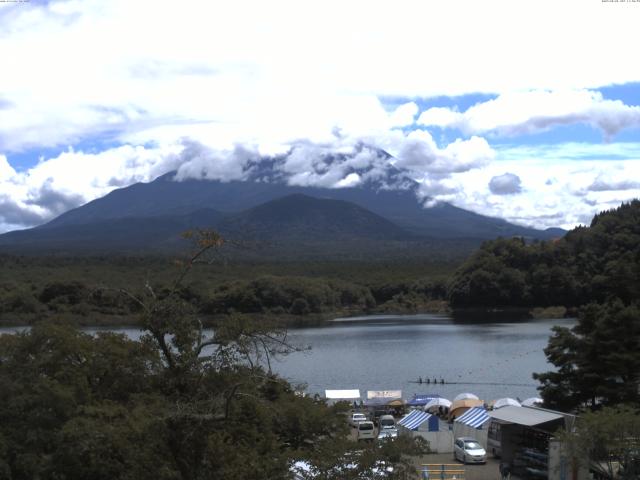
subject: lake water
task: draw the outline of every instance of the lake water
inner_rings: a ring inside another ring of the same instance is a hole
[[[325,326],[290,330],[290,338],[298,345],[311,347],[311,351],[294,353],[272,363],[273,369],[291,382],[307,384],[307,392],[323,394],[325,389],[359,389],[364,397],[367,390],[402,390],[404,398],[411,398],[414,394],[435,393],[450,399],[462,392],[471,392],[488,401],[505,396],[522,399],[538,395],[531,373],[552,370],[543,353],[554,325],[571,326],[576,322],[572,319],[562,319],[527,321],[480,318],[464,319],[435,315],[406,315],[402,316],[373,316],[338,319]],[[445,384],[417,384],[418,377],[445,380]],[[132,338],[139,338],[140,330],[124,328],[115,330],[125,333]],[[15,328],[2,328],[0,333],[14,332]],[[101,329],[94,328],[85,330],[92,333]]]
[[[539,395],[531,373],[552,370],[543,353],[554,325],[571,326],[576,323],[573,319],[522,321],[472,321],[434,315],[416,315],[412,316],[381,316],[352,318],[332,322],[329,326],[292,330],[292,338],[299,344],[312,346],[309,352],[292,354],[273,365],[273,369],[292,382],[306,383],[308,392],[323,394],[325,389],[346,389],[359,388],[363,397],[367,390],[402,390],[404,398],[409,398],[418,393],[436,393],[450,399],[463,392],[471,392],[488,401],[505,396],[525,398]],[[445,379],[445,384],[415,384],[419,377]]]

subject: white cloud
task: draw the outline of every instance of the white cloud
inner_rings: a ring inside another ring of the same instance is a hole
[[[548,0],[517,6],[497,0],[451,4],[404,0],[390,5],[356,0],[347,4],[330,1],[303,5],[292,0],[274,2],[238,1],[223,7],[214,2],[186,2],[182,7],[149,0],[125,1],[77,0],[0,6],[3,25],[10,25],[0,35],[0,49],[3,53],[3,106],[0,113],[0,151],[9,152],[27,148],[73,144],[91,134],[113,135],[118,138],[189,124],[223,125],[219,148],[265,136],[271,144],[304,137],[319,141],[334,125],[365,129],[382,124],[408,125],[417,112],[411,101],[389,116],[375,105],[380,94],[413,97],[462,94],[476,91],[505,93],[530,89],[579,89],[640,80],[639,73],[623,49],[610,46],[635,44],[637,17],[629,11],[595,2],[566,1],[559,5]],[[600,112],[600,124],[613,131],[617,130],[617,106],[600,105],[614,110]],[[569,23],[574,41],[566,42]],[[455,18],[456,34],[450,29]],[[575,23],[577,9],[581,20]]]
[[[8,180],[15,176],[16,172],[7,160],[6,156],[0,154],[0,182]]]
[[[395,154],[398,159],[396,166],[410,171],[419,176],[426,176],[430,174],[443,175],[475,169],[487,164],[494,158],[494,152],[485,139],[474,136],[467,140],[458,139],[442,149],[438,147],[429,133],[423,130],[416,130],[409,133],[399,146]]]
[[[397,107],[392,113],[389,118],[391,126],[397,127],[401,127],[413,124],[416,116],[419,112],[419,106],[414,102],[409,102],[404,104]]]
[[[517,175],[508,172],[501,175],[492,177],[489,183],[489,190],[496,195],[510,195],[519,193],[522,191],[521,180]]]
[[[640,158],[634,158],[611,160],[606,156],[590,160],[575,161],[571,158],[585,155],[589,148],[587,144],[557,145],[557,151],[566,154],[546,158],[545,151],[553,152],[552,146],[540,146],[538,153],[534,147],[524,147],[520,153],[515,146],[504,151],[498,150],[496,160],[482,169],[453,175],[451,180],[456,186],[456,194],[447,196],[449,201],[458,206],[491,216],[504,218],[512,222],[543,228],[557,226],[571,229],[578,224],[588,223],[595,213],[619,206],[621,202],[640,197],[640,187],[623,179],[634,180],[640,178]],[[506,170],[521,180],[521,192],[517,195],[497,195],[486,189],[492,178],[502,176]],[[594,145],[591,156],[596,157],[601,149],[599,145]],[[514,159],[507,159],[512,154]]]
[[[444,128],[456,128],[468,134],[477,134],[491,132],[500,135],[509,136],[533,133],[545,130],[555,126],[584,123],[600,129],[607,138],[611,137],[626,128],[640,128],[640,107],[626,105],[618,100],[605,100],[600,92],[585,90],[548,91],[544,90],[529,91],[505,93],[494,99],[474,105],[464,112],[459,112],[446,108],[431,108],[421,114],[417,123],[427,126],[436,126]]]
[[[358,174],[354,172],[349,174],[344,178],[336,183],[334,186],[336,188],[348,188],[357,186],[361,183],[361,179]]]
[[[171,159],[175,159],[182,147],[177,145],[158,148],[123,146],[95,154],[69,150],[54,158],[43,160],[34,167],[19,173],[7,166],[0,155],[0,229],[3,225],[7,229],[31,226],[44,222],[65,211],[106,194],[115,188],[143,181],[149,181],[172,168]]]
[[[401,1],[390,4],[356,0],[348,2],[241,1],[221,5],[216,2],[165,3],[148,0],[73,0],[13,4],[0,2],[0,50],[3,59],[0,134],[0,228],[36,224],[73,205],[105,194],[115,187],[146,180],[178,167],[180,177],[242,179],[252,171],[254,157],[282,155],[276,171],[293,183],[339,187],[352,183],[374,181],[388,187],[396,167],[400,172],[391,182],[398,188],[406,174],[420,181],[422,193],[436,201],[453,201],[457,206],[521,221],[543,214],[538,224],[555,221],[571,225],[589,211],[636,194],[631,184],[599,176],[605,165],[568,166],[567,161],[586,157],[640,158],[629,146],[609,145],[583,147],[567,144],[534,150],[494,148],[479,134],[491,131],[506,135],[536,131],[558,125],[585,121],[611,135],[638,122],[638,108],[603,99],[592,90],[599,86],[640,81],[640,73],[625,49],[611,46],[635,45],[639,10],[601,2],[539,0],[526,4],[496,0],[448,2]],[[410,98],[473,93],[497,93],[498,98],[461,112],[443,108],[429,109],[418,118],[426,125],[457,126],[472,136],[447,144],[422,130],[408,134],[397,128],[412,126],[419,111],[411,100],[388,113],[378,99],[383,96]],[[486,190],[491,179],[507,171],[521,178],[524,192],[508,201]],[[18,173],[11,162],[16,152],[53,146],[66,151]],[[97,137],[126,145],[96,153],[66,147]],[[386,150],[398,158],[394,166],[372,149],[355,149],[361,143]],[[356,153],[337,162],[325,162],[326,155],[349,151]],[[638,174],[631,163],[619,160],[624,175]],[[573,212],[559,219],[552,214],[570,205]]]

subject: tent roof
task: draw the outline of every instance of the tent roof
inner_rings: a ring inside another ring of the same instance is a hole
[[[486,411],[483,407],[475,407],[470,409],[462,415],[454,420],[454,421],[476,428],[481,428],[490,418]]]
[[[414,410],[404,417],[399,420],[398,424],[403,426],[408,429],[412,430],[416,429],[430,418],[431,414],[418,410]]]
[[[325,390],[325,397],[328,399],[360,399],[360,391],[357,389],[353,389],[351,390]]]
[[[468,399],[474,399],[476,400],[480,397],[478,397],[474,394],[466,392],[467,393],[461,393],[456,396],[453,400],[454,402],[457,401]]]
[[[459,408],[468,408],[475,407],[483,405],[483,401],[482,400],[472,399],[462,399],[464,400],[460,400],[454,401],[450,408],[450,411],[454,411]]]
[[[408,405],[413,406],[420,406],[425,405],[432,400],[440,398],[440,395],[436,394],[416,394],[411,400],[407,402]]]
[[[493,401],[489,404],[495,409],[504,408],[502,407],[509,406],[521,406],[521,403],[516,400],[512,398],[504,397],[506,398],[501,398]]]
[[[441,397],[439,398],[433,399],[428,402],[424,405],[425,410],[434,407],[444,406],[448,408],[451,407],[452,403],[450,400]]]
[[[564,418],[562,413],[530,407],[522,406],[524,407],[507,406],[491,412],[490,411],[489,416],[503,422],[529,426],[533,426]]]
[[[533,406],[536,404],[540,404],[540,405],[544,403],[543,399],[538,397],[533,397],[523,400],[521,403],[522,406]]]

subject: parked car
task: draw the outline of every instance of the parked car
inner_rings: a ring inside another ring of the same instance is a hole
[[[388,438],[393,439],[398,437],[398,432],[397,428],[393,427],[394,428],[388,428],[382,429],[379,431],[377,439],[379,440],[383,440]]]
[[[379,429],[384,430],[382,429],[395,428],[396,426],[394,416],[386,414],[388,415],[383,415],[379,417],[378,422]]]
[[[368,419],[366,415],[362,413],[354,413],[350,416],[349,420],[349,424],[353,427],[357,427],[357,426],[360,422],[367,421]]]
[[[374,410],[372,414],[371,415],[371,419],[377,427],[380,418],[383,416],[388,414],[388,410]]]
[[[374,440],[375,438],[374,424],[370,421],[363,421],[357,424],[357,440]]]
[[[463,464],[472,463],[486,463],[486,451],[477,440],[467,437],[458,437],[454,443],[454,459],[461,461]]]

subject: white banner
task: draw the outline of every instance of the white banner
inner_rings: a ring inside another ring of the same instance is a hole
[[[383,398],[388,399],[402,399],[402,390],[385,390],[383,391],[367,391],[367,399]]]

